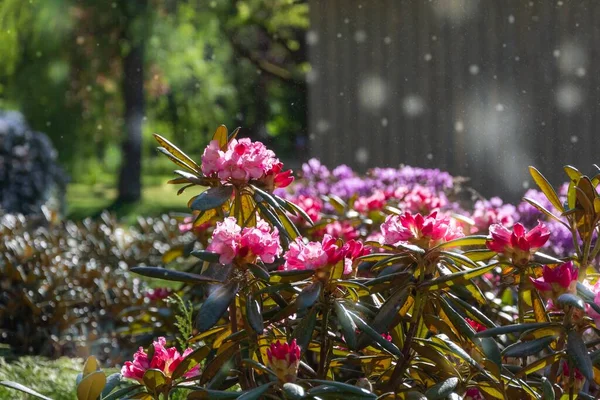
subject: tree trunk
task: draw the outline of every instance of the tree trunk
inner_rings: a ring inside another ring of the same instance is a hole
[[[125,112],[125,137],[122,143],[122,160],[119,178],[117,203],[129,203],[139,201],[141,197],[141,162],[142,126],[144,114],[144,75],[143,71],[144,61],[144,42],[142,38],[136,38],[139,40],[130,40],[132,48],[123,60],[123,67],[124,73],[122,86]]]

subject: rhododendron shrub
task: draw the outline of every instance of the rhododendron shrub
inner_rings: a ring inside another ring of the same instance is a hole
[[[565,167],[569,184],[557,193],[536,168],[530,171],[539,191],[528,191],[524,201],[514,206],[495,198],[466,200],[460,184],[445,172],[408,167],[372,169],[362,176],[343,165],[330,170],[315,159],[304,165],[295,180],[265,145],[231,135],[221,126],[198,163],[160,136],[161,149],[179,166],[173,183],[198,192],[187,202],[192,212],[181,228],[192,241],[163,267],[136,267],[133,271],[151,278],[179,282],[192,303],[189,327],[178,339],[182,348],[167,348],[163,338],[133,356],[122,368],[123,383],[93,398],[106,398],[120,390],[129,390],[122,398],[167,398],[178,391],[190,398],[391,398],[547,399],[554,398],[593,398],[600,395],[600,368],[598,363],[600,311],[600,283],[598,279],[600,200],[597,189],[600,177],[587,177],[572,167]],[[103,372],[88,367],[79,383],[80,390],[93,382],[104,389]],[[162,291],[148,299],[148,307],[157,307]]]

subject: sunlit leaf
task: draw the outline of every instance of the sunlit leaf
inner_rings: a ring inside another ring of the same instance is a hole
[[[52,399],[41,394],[21,384],[15,382],[9,381],[0,381],[0,385],[3,386],[23,392],[35,397],[45,400],[52,400]]]
[[[526,357],[534,355],[547,348],[555,339],[553,336],[551,336],[524,342],[518,342],[511,345],[505,348],[503,352],[503,356],[508,357]]]
[[[189,354],[180,362],[172,373],[172,379],[177,379],[181,377],[188,372],[197,365],[201,363],[208,355],[210,352],[210,347],[206,346],[203,346],[196,349],[191,353]]]
[[[99,397],[103,390],[106,384],[106,374],[102,371],[96,371],[84,377],[77,387],[77,396],[78,400],[95,400]]]
[[[152,135],[162,147],[174,158],[180,161],[189,167],[186,168],[195,172],[200,173],[201,169],[199,165],[182,151],[169,141],[165,138],[157,134]]]
[[[205,211],[213,209],[219,207],[224,203],[231,198],[234,188],[230,185],[221,186],[210,188],[203,192],[194,199],[189,206],[193,210],[201,211]]]
[[[529,170],[531,175],[536,184],[545,195],[555,208],[561,212],[565,211],[557,194],[548,181],[535,167],[531,166],[530,165]]]
[[[156,369],[147,369],[143,376],[143,381],[145,385],[149,390],[153,392],[162,389],[167,383],[167,379],[162,370]]]
[[[261,311],[261,307],[260,303],[256,300],[251,292],[247,294],[246,303],[246,317],[251,328],[258,334],[262,334],[264,329],[263,317]]]
[[[316,302],[320,295],[324,284],[320,281],[316,281],[305,287],[302,291],[298,296],[296,301],[299,311],[310,307]]]
[[[92,355],[87,358],[84,365],[83,372],[83,377],[84,377],[92,373],[97,371],[99,368],[98,363],[96,357]]]
[[[228,131],[225,125],[220,125],[216,130],[214,134],[213,135],[212,140],[216,140],[218,142],[220,150],[224,151],[227,149],[228,139]]]
[[[518,377],[523,377],[529,374],[536,372],[549,366],[560,360],[563,355],[562,353],[553,353],[530,364],[529,364],[514,375]]]
[[[455,377],[451,377],[442,382],[439,383],[431,387],[425,392],[425,396],[426,396],[428,400],[432,400],[445,399],[455,390],[459,383],[459,379]]]

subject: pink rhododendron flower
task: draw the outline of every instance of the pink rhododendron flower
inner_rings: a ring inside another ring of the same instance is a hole
[[[338,237],[344,240],[350,240],[357,239],[360,234],[356,227],[352,225],[349,221],[333,221],[325,226],[324,230],[326,234],[328,234],[334,237]]]
[[[275,156],[274,152],[270,150],[261,142],[252,142],[249,138],[234,139],[229,142],[226,150],[221,150],[218,141],[212,140],[203,153],[201,169],[205,176],[216,176],[223,182],[233,181],[238,182],[248,182],[252,180],[258,180],[265,179],[270,181],[268,187],[285,187],[293,181],[290,170],[282,172],[283,165]]]
[[[186,349],[183,354],[180,354],[175,347],[166,348],[166,339],[160,336],[157,341],[153,342],[154,352],[152,359],[148,360],[148,355],[141,346],[135,354],[133,362],[129,361],[125,362],[121,370],[123,377],[135,380],[143,384],[143,376],[147,369],[157,369],[163,372],[169,378],[182,360],[194,350],[190,348]],[[188,378],[200,375],[199,365],[197,365],[184,374],[184,377]]]
[[[494,224],[499,224],[508,227],[512,227],[515,221],[516,209],[512,204],[504,204],[501,199],[497,197],[494,197],[489,200],[478,200],[474,205],[474,211],[471,217],[474,221],[474,225],[472,229],[473,233],[484,231],[488,231],[490,226]]]
[[[574,378],[574,390],[577,392],[581,391],[585,382],[585,378],[579,369],[575,367],[573,372]],[[562,371],[562,375],[563,389],[568,390],[570,375],[570,370],[567,362],[563,361],[561,363]]]
[[[301,195],[291,201],[305,211],[312,221],[314,223],[320,220],[321,216],[321,212],[323,208],[323,204],[322,200],[317,197]],[[296,223],[302,223],[303,218],[299,216],[291,216],[292,220]]]
[[[555,299],[562,294],[567,293],[571,293],[575,294],[578,275],[578,269],[574,266],[572,261],[568,261],[554,268],[544,265],[543,270],[542,277],[537,279],[530,278],[531,281],[536,289],[547,294],[550,299]]]
[[[435,210],[439,210],[441,208],[446,206],[448,202],[444,194],[442,193],[438,194],[428,187],[417,185],[403,197],[400,207],[414,213],[418,212],[423,213],[430,213]]]
[[[595,323],[597,328],[600,329],[600,314],[592,307],[588,304],[586,304],[586,312],[589,317],[593,319]],[[596,283],[593,288],[585,281],[582,283],[587,286],[592,291],[595,293],[594,301],[595,305],[600,306],[600,282]]]
[[[284,255],[286,262],[279,268],[283,270],[315,270],[330,265],[334,265],[344,259],[344,274],[350,274],[352,271],[353,260],[369,252],[361,243],[353,240],[347,242],[340,248],[337,244],[336,239],[326,234],[321,242],[311,242],[305,243],[301,237],[296,238],[296,240],[289,245],[289,249]]]
[[[234,217],[228,217],[222,222],[218,223],[213,233],[212,240],[206,250],[220,255],[219,260],[221,264],[229,264],[237,257],[241,258],[247,262],[252,263],[256,262],[257,258],[266,263],[272,263],[281,254],[282,250],[279,240],[279,233],[275,227],[272,232],[270,225],[262,220],[258,219],[255,227],[248,227],[243,229],[238,225]]]
[[[293,339],[291,344],[286,343],[282,343],[279,341],[272,343],[267,351],[268,362],[270,367],[281,382],[295,382],[297,376],[301,353],[300,347],[296,344],[296,339]]]
[[[219,254],[220,255],[219,262],[224,265],[232,262],[238,252],[241,236],[241,227],[237,223],[235,217],[227,217],[222,222],[218,222],[212,236],[212,242],[207,246],[207,251]]]
[[[266,263],[273,263],[276,257],[280,255],[282,251],[279,238],[279,234],[277,228],[273,228],[272,232],[269,224],[262,220],[257,220],[256,227],[244,228],[241,235],[239,251],[239,256],[244,258],[250,262],[254,262],[257,257]]]
[[[525,229],[520,223],[515,224],[512,232],[504,226],[497,224],[490,225],[490,234],[491,238],[486,242],[487,247],[491,250],[505,255],[511,258],[513,263],[520,265],[524,265],[528,263],[532,254],[545,244],[551,233],[543,223],[539,222],[537,226],[528,232]]]
[[[421,214],[414,215],[407,212],[403,216],[393,215],[388,216],[380,228],[383,235],[383,244],[393,245],[402,242],[406,242],[429,248],[443,242],[464,236],[462,228],[452,223],[449,217],[445,216],[438,216],[437,211],[424,218]]]
[[[359,212],[363,213],[367,213],[371,211],[382,210],[386,203],[388,197],[382,190],[377,190],[371,195],[367,197],[359,197],[354,203],[354,209]]]

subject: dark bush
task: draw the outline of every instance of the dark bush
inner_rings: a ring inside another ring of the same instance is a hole
[[[9,213],[36,214],[40,212],[42,206],[54,200],[54,208],[61,208],[64,201],[64,194],[67,177],[57,163],[57,153],[47,136],[40,132],[35,132],[30,129],[21,114],[17,112],[0,112],[0,208]]]
[[[164,302],[159,302],[147,295],[148,289],[143,281],[130,275],[128,268],[139,265],[160,265],[163,252],[170,248],[179,246],[184,238],[179,232],[176,221],[166,216],[155,219],[140,219],[134,227],[122,227],[107,213],[97,220],[86,220],[76,223],[70,221],[34,227],[28,225],[29,220],[22,216],[6,214],[0,221],[0,343],[8,344],[14,354],[39,354],[52,357],[64,355],[83,356],[92,353],[99,355],[108,363],[118,362],[122,350],[129,351],[157,334],[156,329],[170,329],[171,312]],[[135,323],[137,329],[133,332],[129,327]],[[142,305],[145,313],[139,312]]]

